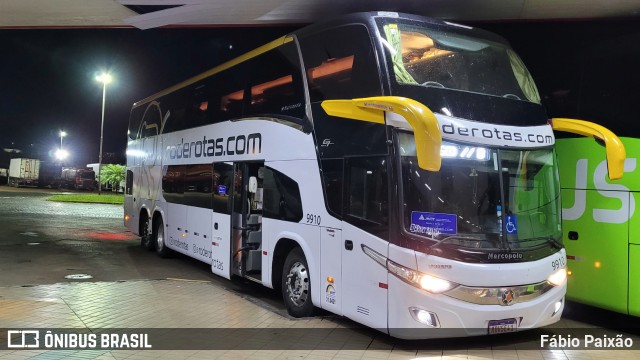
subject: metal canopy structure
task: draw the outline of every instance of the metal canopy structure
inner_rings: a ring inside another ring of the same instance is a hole
[[[606,1],[590,0],[430,0],[141,0],[1,0],[0,5],[0,28],[83,27],[133,27],[145,29],[167,26],[220,26],[243,25],[298,24],[313,22],[336,15],[359,11],[399,11],[458,21],[538,20],[549,19],[594,19],[639,16],[640,12],[640,0],[610,0]]]

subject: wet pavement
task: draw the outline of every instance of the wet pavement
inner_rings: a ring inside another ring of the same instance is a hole
[[[167,358],[213,359],[407,359],[426,358],[451,359],[639,359],[640,351],[545,350],[532,348],[531,343],[537,340],[537,333],[529,331],[504,337],[487,337],[405,343],[399,343],[376,330],[364,328],[344,318],[321,312],[314,318],[294,319],[288,316],[278,294],[259,285],[243,281],[231,281],[214,276],[208,265],[183,256],[163,260],[140,247],[138,238],[125,229],[122,222],[122,206],[112,205],[60,203],[46,201],[48,192],[0,188],[0,331],[0,345],[8,343],[4,329],[64,329],[95,334],[115,328],[152,334],[155,347],[151,350],[124,350],[108,349],[88,350],[0,349],[0,359],[60,359],[64,358],[135,359]],[[631,325],[639,328],[637,319],[568,305],[565,318],[554,327],[595,329],[599,326]],[[65,276],[87,274],[93,278],[82,280],[69,279]],[[157,329],[169,330],[170,338],[157,333]],[[234,337],[234,330],[244,330]]]
[[[192,280],[212,282],[262,303],[266,307],[274,307],[279,313],[285,313],[279,294],[256,284],[242,280],[230,281],[213,275],[209,265],[179,254],[169,259],[161,259],[153,252],[146,251],[140,247],[140,239],[125,228],[123,222],[123,209],[121,205],[67,203],[47,201],[48,197],[57,191],[28,188],[16,188],[0,186],[0,286],[30,286],[72,282],[114,281],[172,279]],[[91,275],[90,279],[69,279],[65,277],[81,274]]]

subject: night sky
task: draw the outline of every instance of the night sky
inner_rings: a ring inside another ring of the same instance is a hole
[[[0,58],[0,149],[15,148],[23,150],[23,156],[34,156],[46,160],[49,151],[60,146],[59,130],[64,129],[69,134],[64,139],[64,147],[72,153],[69,165],[83,166],[98,160],[102,96],[102,84],[95,80],[95,75],[102,70],[109,70],[116,80],[107,87],[104,141],[104,162],[122,162],[124,157],[128,116],[133,103],[296,29],[292,27],[248,28],[178,28],[145,30],[131,29],[66,29],[0,30],[0,43],[3,47]],[[611,21],[485,23],[476,25],[504,36],[521,56],[536,81],[550,116],[572,117],[595,121],[608,127],[620,135],[640,137],[640,116],[635,107],[640,96],[640,23],[637,18]],[[0,151],[0,167],[8,167],[9,154]]]
[[[102,84],[94,79],[101,70],[108,70],[115,80],[107,86],[105,116],[103,162],[123,162],[129,113],[133,103],[285,34],[294,29],[285,27],[255,28],[159,29],[142,31],[137,29],[74,29],[0,30],[0,43],[3,47],[0,57],[0,149],[15,148],[23,150],[21,156],[47,158],[50,151],[58,148],[60,144],[59,130],[64,129],[68,134],[63,140],[63,147],[69,150],[73,157],[67,163],[79,166],[98,161],[102,98]],[[8,158],[6,152],[2,152],[0,167],[8,167]],[[115,159],[107,159],[108,153],[115,153]]]

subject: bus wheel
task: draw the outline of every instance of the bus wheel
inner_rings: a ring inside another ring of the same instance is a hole
[[[141,236],[141,246],[145,249],[149,251],[153,250],[155,245],[154,243],[152,234],[149,233],[149,219],[146,215],[144,220],[142,224],[140,236]]]
[[[290,252],[285,260],[282,277],[282,292],[285,305],[289,314],[294,317],[298,318],[312,316],[314,308],[311,299],[311,288],[310,279],[307,262],[301,248],[297,247]]]
[[[155,248],[158,255],[163,258],[166,258],[170,256],[170,250],[166,246],[166,240],[164,226],[163,222],[161,217],[158,217],[154,227],[154,232]]]

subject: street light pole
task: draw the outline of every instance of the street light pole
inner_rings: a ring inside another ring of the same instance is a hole
[[[67,135],[67,133],[63,130],[62,129],[59,133],[60,137],[60,150],[56,154],[60,161],[61,166],[63,166],[63,162],[65,156],[66,157],[64,154],[63,145],[63,137]]]
[[[63,137],[67,135],[67,133],[65,131],[61,130],[59,134],[60,136],[60,147],[61,151],[63,147]]]
[[[105,112],[106,92],[106,86],[112,79],[111,75],[107,73],[103,73],[95,77],[97,81],[102,82],[103,86],[102,110],[101,123],[100,147],[99,154],[98,179],[98,195],[101,195],[101,171],[103,148],[103,138],[104,116]]]

